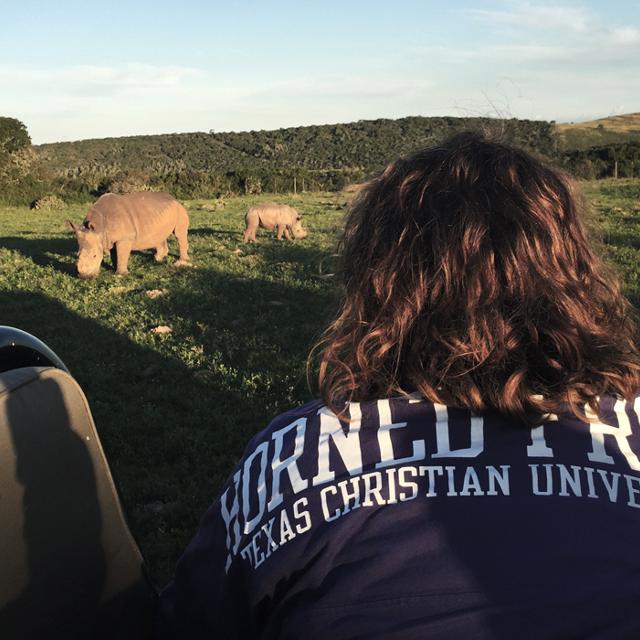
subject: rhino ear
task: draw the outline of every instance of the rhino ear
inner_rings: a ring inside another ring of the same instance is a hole
[[[300,221],[301,220],[301,216],[299,214],[296,218],[297,221]]]
[[[88,220],[84,220],[83,225],[84,229],[90,231],[95,231],[95,226],[92,222]]]

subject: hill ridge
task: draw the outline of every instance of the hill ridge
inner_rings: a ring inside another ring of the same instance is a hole
[[[621,131],[640,130],[640,111],[623,114],[618,114],[599,118],[583,122],[560,123],[556,125],[560,131],[572,129],[588,129],[602,127],[612,130]]]

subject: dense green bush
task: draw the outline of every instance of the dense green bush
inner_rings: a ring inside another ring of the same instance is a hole
[[[507,119],[434,117],[408,117],[395,120],[383,119],[332,125],[299,127],[266,131],[179,134],[98,139],[42,145],[30,148],[28,134],[23,124],[13,118],[0,118],[0,166],[0,201],[27,204],[46,194],[58,195],[68,202],[88,201],[108,191],[119,193],[143,190],[167,191],[182,199],[209,198],[241,194],[288,193],[295,191],[336,191],[373,175],[395,158],[436,143],[461,130],[478,130],[552,159],[581,178],[604,178],[617,173],[619,177],[640,175],[640,142],[617,143],[583,149],[567,149],[566,140],[558,138],[554,122]]]
[[[562,157],[562,164],[576,176],[587,179],[598,179],[610,177],[640,177],[640,141],[629,141],[629,142],[569,151],[565,152]]]
[[[146,191],[151,190],[149,185],[150,179],[149,174],[143,171],[138,171],[131,170],[127,171],[120,171],[113,175],[102,180],[98,186],[97,191],[100,195],[107,192],[119,194],[124,194],[133,192]]]
[[[26,127],[21,121],[15,118],[7,117],[0,117],[0,155],[4,153],[8,154],[14,152],[31,144],[31,140]]]
[[[49,176],[44,170],[44,166],[38,155],[30,145],[31,141],[25,125],[17,119],[8,117],[0,117],[0,201],[15,204],[26,205],[50,191]]]
[[[553,123],[521,120],[494,120],[486,118],[435,118],[409,117],[396,120],[359,121],[354,123],[235,133],[201,133],[113,138],[42,145],[36,148],[39,159],[51,174],[45,191],[59,193],[69,202],[110,191],[121,192],[146,189],[169,191],[179,198],[211,198],[235,194],[284,193],[296,191],[339,190],[380,170],[391,160],[425,146],[435,143],[460,130],[479,129],[542,154],[552,155],[557,147]]]
[[[0,202],[20,206],[29,206],[33,201],[46,195],[51,192],[51,183],[40,180],[37,176],[31,175],[22,176],[6,181],[0,179]]]

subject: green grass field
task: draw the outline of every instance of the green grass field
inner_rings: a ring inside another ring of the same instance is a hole
[[[173,241],[168,264],[156,265],[151,252],[133,254],[126,278],[115,277],[108,260],[97,281],[81,281],[74,275],[76,240],[65,228],[67,218],[80,223],[88,207],[74,206],[63,211],[47,212],[0,207],[0,324],[14,325],[40,337],[60,355],[86,392],[133,529],[156,582],[162,585],[171,575],[176,559],[193,534],[200,516],[211,502],[251,436],[278,413],[311,398],[305,379],[306,352],[337,306],[336,281],[318,276],[330,269],[346,204],[342,194],[310,194],[277,198],[298,207],[310,236],[300,242],[279,242],[264,230],[257,245],[242,245],[243,216],[249,205],[261,198],[234,198],[216,212],[202,209],[203,201],[186,202],[191,218],[190,241],[194,269],[172,268],[178,250]],[[640,180],[618,180],[584,184],[605,253],[620,270],[626,294],[640,305]],[[151,330],[165,324],[172,333],[155,335]],[[157,289],[162,295],[149,297]]]

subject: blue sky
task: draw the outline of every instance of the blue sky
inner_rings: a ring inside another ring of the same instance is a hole
[[[186,131],[262,129],[409,115],[486,115],[575,121],[640,110],[640,0],[559,2],[506,0],[483,2],[413,0],[233,1],[164,0],[128,2],[5,0],[1,12],[0,113],[24,120],[35,143],[96,137]]]

